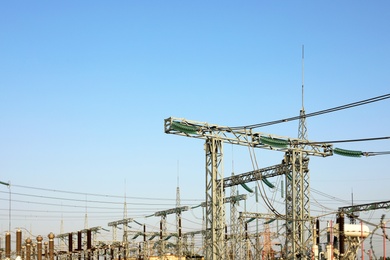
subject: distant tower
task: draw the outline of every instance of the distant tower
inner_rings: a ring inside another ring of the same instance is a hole
[[[348,216],[350,220],[350,224],[356,224],[356,218],[360,217],[359,216],[359,212],[357,211],[358,212],[353,212],[350,214]],[[352,206],[354,205],[353,190],[351,192]]]
[[[178,257],[181,257],[182,255],[182,238],[181,219],[181,212],[182,211],[178,210],[176,212],[176,219],[177,237],[177,253]],[[177,179],[176,198],[176,209],[179,209],[181,204],[180,194],[179,181],[179,162],[177,162]]]
[[[88,229],[88,222],[87,207],[87,194],[86,196],[86,205],[85,212],[86,210],[84,221],[84,229]]]
[[[61,216],[60,229],[60,234],[64,234],[64,226],[63,219],[63,215],[61,212]],[[66,247],[65,242],[62,238],[60,241],[60,246],[61,250],[65,250]]]
[[[128,257],[129,252],[128,248],[129,246],[127,237],[128,233],[128,222],[127,222],[123,224],[123,244],[125,248],[125,259],[129,258]],[[126,194],[126,179],[125,181],[125,194],[124,198],[123,213],[123,219],[126,220],[127,218],[127,211]]]

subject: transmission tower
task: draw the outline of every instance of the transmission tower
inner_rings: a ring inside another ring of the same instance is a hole
[[[308,221],[309,215],[304,214],[304,205],[303,192],[305,189],[305,183],[301,180],[304,173],[303,154],[325,157],[333,154],[332,144],[323,144],[319,145],[309,141],[301,139],[272,135],[258,132],[254,132],[250,129],[245,127],[239,127],[233,128],[225,126],[214,125],[202,122],[170,117],[164,120],[164,133],[173,134],[205,140],[206,162],[206,234],[205,238],[206,250],[205,258],[209,260],[225,259],[224,238],[225,214],[223,202],[224,196],[224,184],[221,180],[223,179],[223,143],[227,143],[249,147],[281,151],[286,153],[286,158],[292,166],[292,183],[299,185],[299,187],[290,187],[293,202],[290,206],[295,206],[298,208],[287,208],[292,215],[287,222],[290,221],[295,223]],[[296,235],[295,230],[292,230],[294,238],[292,245],[293,250],[291,255],[295,258],[299,256],[296,252],[301,252],[305,246],[301,241],[302,236]]]
[[[308,165],[309,161],[309,157],[307,153],[303,152],[306,148],[307,144],[304,142],[298,144],[296,148],[287,152],[285,156],[285,160],[293,164],[293,166],[286,176],[286,235],[285,250],[287,259],[291,259],[300,258],[305,259],[308,251],[310,251],[311,233],[310,200],[310,178]],[[300,117],[298,131],[298,139],[308,141],[307,135],[306,116],[304,106],[304,46],[302,46],[302,106],[300,112]],[[317,147],[312,148],[318,151]]]
[[[177,250],[177,255],[179,258],[180,259],[182,255],[182,237],[181,218],[181,211],[179,210],[177,211],[176,212],[176,219],[177,237],[177,246],[176,244]],[[181,208],[180,196],[179,179],[179,173],[177,179],[176,199],[176,207],[177,209]]]
[[[127,259],[129,255],[127,254],[129,254],[128,235],[128,223],[124,223],[126,224],[123,224],[123,240],[122,240],[125,252],[124,258]],[[123,219],[127,219],[127,211],[126,194],[126,183],[125,185],[124,202],[124,208]]]

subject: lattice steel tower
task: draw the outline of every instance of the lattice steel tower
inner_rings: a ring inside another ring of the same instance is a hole
[[[205,259],[210,260],[225,260],[224,225],[225,225],[224,194],[223,173],[223,143],[242,145],[247,147],[260,148],[278,151],[282,151],[286,153],[286,159],[291,165],[291,172],[286,171],[286,175],[292,179],[289,185],[291,199],[286,211],[289,214],[286,219],[290,219],[294,228],[299,228],[303,230],[302,225],[296,226],[297,222],[306,222],[309,217],[304,208],[307,201],[304,192],[307,185],[304,178],[304,168],[303,155],[311,155],[324,157],[333,155],[332,145],[328,144],[323,144],[319,145],[302,139],[277,136],[259,132],[254,132],[251,128],[243,127],[229,127],[216,125],[179,118],[170,117],[164,120],[164,131],[168,134],[173,134],[205,140],[206,164],[206,225],[205,246],[206,248]],[[291,237],[295,240],[288,245],[294,250],[289,255],[295,257],[299,255],[295,252],[302,252],[306,245],[301,238],[304,238],[301,231],[293,229]],[[295,188],[292,184],[300,185]]]
[[[302,151],[306,150],[306,143],[303,142],[296,145],[296,148],[290,150],[286,153],[285,160],[292,163],[293,167],[291,169],[286,175],[286,232],[285,253],[287,259],[305,259],[310,251],[311,233],[310,202],[310,178],[308,165],[309,161],[309,157],[307,153]],[[300,112],[300,116],[298,132],[298,139],[307,141],[307,135],[306,118],[304,106],[304,48],[302,45],[302,106]],[[317,146],[312,148],[318,151]]]
[[[176,252],[178,257],[180,258],[183,254],[182,246],[183,246],[182,236],[181,217],[181,212],[179,209],[176,213],[176,221],[177,237]],[[177,209],[181,208],[180,190],[179,185],[179,172],[177,178],[176,198],[176,207]]]

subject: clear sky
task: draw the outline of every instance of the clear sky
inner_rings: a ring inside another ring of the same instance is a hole
[[[176,186],[180,185],[182,205],[195,206],[205,199],[205,159],[203,141],[164,134],[163,119],[171,116],[228,126],[255,124],[298,115],[301,107],[302,63],[302,44],[305,50],[304,65],[304,106],[308,113],[390,93],[390,1],[164,1],[1,1],[0,9],[0,181],[11,182],[12,228],[23,227],[37,234],[60,233],[61,219],[64,233],[84,229],[86,212],[89,226],[107,227],[107,222],[123,219],[123,204],[125,194],[129,216],[157,228],[159,218],[144,218],[156,211],[175,207]],[[333,210],[350,203],[352,190],[356,204],[390,200],[388,155],[365,158],[334,157],[328,158],[312,158],[310,162],[311,187],[338,200],[312,192],[313,197],[321,206],[326,204]],[[307,119],[309,140],[321,141],[389,136],[390,124],[388,117],[390,100],[380,102]],[[225,175],[253,170],[247,149],[225,145]],[[389,140],[384,141],[338,144],[341,148],[365,151],[389,151]],[[0,186],[0,227],[2,232],[9,229],[9,188]],[[258,129],[262,132],[286,136],[297,137],[299,122],[295,122]],[[262,150],[255,153],[261,168],[281,162],[284,153]],[[192,211],[186,215],[186,228],[195,230],[201,228],[202,211]],[[246,205],[248,210],[268,211],[260,205],[254,206],[253,195]],[[318,205],[312,205],[313,215],[333,212]],[[377,224],[381,213],[371,220],[370,213],[361,214]],[[174,230],[174,217],[169,220]]]

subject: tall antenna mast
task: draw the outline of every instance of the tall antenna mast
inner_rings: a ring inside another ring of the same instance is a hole
[[[306,118],[304,106],[304,45],[302,45],[302,85],[301,90],[302,106],[300,112],[299,128],[298,133],[298,138],[305,140],[307,140],[307,135]]]
[[[304,112],[304,45],[302,45],[302,109]]]

